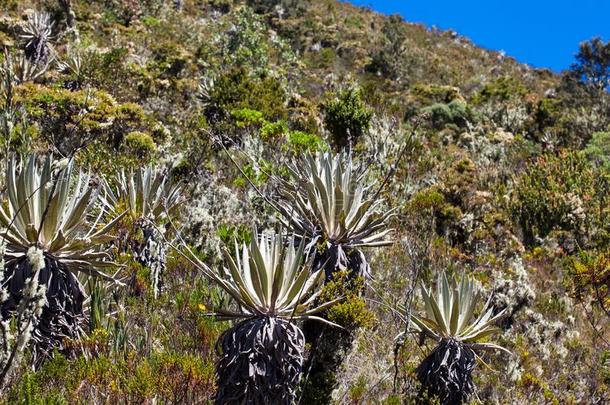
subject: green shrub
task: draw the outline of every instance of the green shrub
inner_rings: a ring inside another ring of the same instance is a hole
[[[608,312],[610,312],[610,250],[606,249],[600,251],[594,250],[582,251],[575,255],[568,258],[564,266],[566,270],[566,281],[571,292],[577,299],[588,302],[591,299]]]
[[[417,99],[423,103],[448,103],[461,97],[459,88],[451,86],[446,86],[434,84],[417,84],[412,87],[411,92]]]
[[[150,355],[137,358],[121,359],[102,356],[87,360],[83,357],[70,361],[58,355],[38,371],[27,373],[18,384],[11,388],[7,399],[20,403],[26,398],[28,403],[43,404],[59,404],[91,402],[92,398],[103,398],[107,401],[120,403],[149,402],[154,398],[163,402],[176,403],[204,402],[212,397],[214,390],[214,367],[212,362],[203,360],[199,355],[186,353],[182,354],[167,352],[154,352]]]
[[[291,151],[296,154],[301,154],[307,151],[312,152],[327,150],[328,148],[327,144],[325,143],[323,139],[316,135],[300,131],[293,131],[289,132],[287,141],[285,145],[286,149]]]
[[[68,71],[63,83],[74,85],[78,88],[83,88],[88,86],[102,90],[110,93],[119,100],[124,100],[131,99],[139,93],[138,85],[138,81],[134,79],[136,71],[127,64],[125,62],[129,54],[129,49],[122,47],[113,47],[106,52],[88,51],[80,51],[78,54],[81,61],[78,71]]]
[[[231,117],[235,120],[237,128],[245,128],[253,126],[258,126],[262,125],[265,121],[261,112],[247,108],[236,110],[231,111]]]
[[[206,115],[209,122],[213,123],[228,117],[231,111],[245,109],[259,111],[267,121],[274,121],[287,118],[287,112],[285,106],[285,94],[281,84],[277,79],[265,75],[252,77],[245,68],[234,68],[227,71],[219,77],[210,93],[210,104],[206,109]]]
[[[600,236],[605,233],[606,224],[605,215],[599,214],[608,209],[603,202],[607,187],[607,183],[604,176],[590,164],[583,153],[577,152],[563,151],[556,155],[549,154],[538,157],[516,181],[510,204],[510,211],[523,233],[524,241],[531,246],[537,238],[545,238],[552,230],[560,230],[572,232],[578,238],[594,234]]]
[[[584,152],[590,160],[599,165],[603,167],[610,171],[610,132],[597,132],[593,134],[591,139],[586,146]]]
[[[249,244],[251,240],[251,230],[249,227],[241,225],[230,225],[220,224],[218,227],[217,233],[224,245],[228,246],[232,246],[236,241],[239,245],[244,244]]]
[[[250,181],[259,187],[266,183],[269,179],[269,175],[273,173],[274,169],[273,163],[261,158],[257,163],[258,169],[254,164],[250,163],[243,166],[242,169],[247,178],[240,174],[240,175],[233,180],[233,185],[237,187],[244,187],[248,186]]]
[[[437,234],[440,235],[445,235],[455,228],[457,224],[462,217],[463,213],[459,206],[454,205],[453,203],[449,202],[443,191],[437,186],[434,186],[420,190],[406,204],[404,211],[418,213],[422,215],[427,215],[431,214],[433,216]]]
[[[496,79],[487,84],[473,97],[472,102],[475,105],[484,103],[490,101],[506,101],[514,99],[520,99],[527,94],[527,90],[523,84],[517,79],[513,77],[508,76]]]
[[[385,77],[392,80],[402,79],[406,74],[410,64],[405,62],[405,54],[406,48],[404,44],[408,34],[402,16],[395,14],[385,19],[384,24],[381,30],[382,35],[382,44],[378,47],[376,47],[374,52],[371,56],[371,62],[365,67],[366,71],[377,74],[380,74]]]
[[[273,123],[269,122],[265,122],[261,128],[260,135],[263,140],[275,140],[282,137],[288,132],[288,126],[286,122],[282,120]]]
[[[152,57],[146,67],[147,71],[152,72],[155,77],[165,77],[169,78],[174,77],[178,77],[185,68],[189,60],[190,56],[183,47],[169,39],[164,41],[156,42],[151,45]]]
[[[136,131],[134,131],[127,134],[124,139],[125,147],[126,152],[135,156],[139,158],[148,158],[156,152],[157,148],[155,143],[153,139],[149,134]]]
[[[369,129],[373,112],[363,104],[360,90],[356,88],[350,88],[343,91],[336,97],[327,103],[324,109],[325,111],[324,123],[327,130],[331,133],[335,146],[340,149],[356,143],[361,136]]]
[[[329,68],[333,66],[337,58],[336,52],[331,48],[324,48],[316,52],[311,52],[306,55],[308,56],[307,63],[309,67],[316,69],[324,69]]]
[[[305,384],[302,401],[303,404],[313,404],[330,403],[331,395],[336,383],[336,376],[343,359],[343,353],[350,348],[353,342],[354,332],[359,328],[372,328],[376,322],[376,317],[367,307],[362,295],[364,288],[364,278],[351,276],[349,268],[334,273],[332,280],[325,284],[319,298],[321,303],[340,297],[344,297],[344,299],[327,310],[324,317],[344,327],[344,329],[329,327],[311,321],[304,324],[304,331],[307,341],[312,341],[313,348],[311,362],[311,371]]]
[[[456,99],[447,104],[443,103],[437,103],[421,109],[420,112],[430,116],[430,121],[433,127],[437,129],[441,129],[450,124],[460,127],[464,127],[469,122],[473,120],[473,113],[467,104],[460,100]]]
[[[132,103],[119,104],[109,94],[103,91],[71,91],[63,89],[55,89],[33,84],[25,84],[17,88],[17,103],[24,106],[29,118],[36,123],[39,129],[39,134],[37,141],[47,145],[51,144],[65,155],[70,155],[75,151],[88,145],[95,143],[97,147],[109,148],[114,151],[118,151],[124,140],[124,135],[133,131],[152,132],[154,121],[146,115],[139,105]]]
[[[246,66],[254,70],[259,70],[265,68],[268,63],[269,45],[266,40],[266,26],[260,16],[253,13],[251,8],[244,7],[239,9],[235,15],[235,28],[229,35],[224,37],[226,41],[223,45],[223,53],[225,57],[225,64],[229,66]]]
[[[546,128],[554,126],[561,120],[562,110],[562,100],[546,97],[539,101],[536,107],[534,118],[537,130],[542,131]]]

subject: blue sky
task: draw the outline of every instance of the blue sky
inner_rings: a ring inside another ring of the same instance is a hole
[[[369,7],[384,14],[400,13],[406,21],[422,23],[428,26],[434,25],[442,29],[452,29],[469,38],[477,45],[494,50],[504,50],[507,55],[536,67],[546,67],[558,71],[568,68],[573,61],[580,42],[599,36],[606,41],[610,40],[610,0],[489,0],[465,0],[461,1],[441,0],[350,0],[355,4]]]

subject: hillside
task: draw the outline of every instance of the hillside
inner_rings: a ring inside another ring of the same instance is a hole
[[[0,222],[5,240],[1,285],[0,403],[234,403],[245,385],[254,403],[365,404],[434,403],[435,393],[442,403],[599,404],[610,402],[610,103],[610,44],[592,41],[583,45],[573,68],[561,75],[521,64],[509,56],[478,47],[458,33],[431,29],[335,0],[52,0],[32,1],[0,0],[0,127],[2,167]],[[466,326],[487,308],[497,330],[479,318],[480,335]],[[480,298],[470,320],[467,303],[459,305],[458,293]],[[449,279],[436,312],[427,291],[443,290],[443,274]],[[257,238],[257,231],[295,235],[294,239]]]

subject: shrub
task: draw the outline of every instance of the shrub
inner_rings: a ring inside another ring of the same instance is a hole
[[[472,98],[472,103],[476,105],[490,101],[507,101],[513,99],[520,99],[527,94],[527,90],[520,81],[513,77],[501,77],[487,84]]]
[[[285,121],[281,120],[273,123],[269,122],[265,122],[261,128],[260,135],[263,140],[272,140],[280,138],[286,133],[288,132],[288,127]]]
[[[154,73],[156,77],[178,77],[185,68],[188,62],[190,55],[179,45],[174,42],[170,39],[155,43],[151,45],[152,57],[147,66],[147,70]]]
[[[429,104],[432,102],[441,103],[448,103],[461,97],[459,88],[451,86],[446,86],[434,84],[417,84],[412,87],[411,92],[419,101]]]
[[[292,131],[289,132],[287,141],[284,147],[287,149],[298,155],[306,152],[310,152],[314,153],[320,151],[328,151],[328,146],[319,136],[301,131]]]
[[[610,315],[610,250],[605,250],[599,251],[592,250],[588,251],[582,251],[566,260],[565,267],[567,271],[567,281],[572,293],[577,299],[582,300],[589,297],[593,299],[606,313]]]
[[[70,362],[61,356],[57,356],[38,371],[27,373],[22,380],[11,389],[7,396],[10,401],[21,401],[25,398],[29,399],[28,403],[50,404],[81,403],[95,402],[103,397],[105,401],[121,403],[141,403],[156,400],[171,403],[204,403],[212,398],[214,390],[214,368],[212,362],[202,360],[198,355],[166,352],[154,352],[149,356],[127,360],[102,356],[88,360],[81,358]]]
[[[312,52],[314,51],[308,53],[307,64],[310,67],[316,69],[324,69],[331,68],[335,63],[337,59],[337,55],[334,49],[330,48],[323,48],[316,52]]]
[[[436,185],[428,188],[423,189],[414,195],[407,203],[404,210],[406,212],[415,212],[423,214],[430,213],[434,218],[435,229],[438,235],[444,235],[453,233],[459,221],[462,217],[463,213],[459,206],[457,206],[448,201],[444,193]]]
[[[236,110],[231,111],[231,117],[235,120],[237,128],[246,128],[252,126],[258,126],[262,125],[265,121],[261,112],[247,108]]]
[[[210,102],[205,112],[209,122],[214,123],[227,117],[230,112],[235,110],[246,109],[259,111],[266,120],[273,121],[287,118],[287,112],[285,106],[285,94],[281,84],[277,79],[264,75],[251,77],[245,68],[234,68],[221,75],[215,83],[213,88],[210,92]]]
[[[102,90],[110,93],[119,100],[128,100],[139,94],[141,82],[133,79],[137,72],[125,62],[129,54],[129,49],[122,47],[114,47],[106,52],[101,52],[89,49],[72,51],[63,65],[62,72],[65,76],[63,78],[63,87],[80,89],[88,86]]]
[[[70,155],[77,150],[95,142],[97,148],[102,146],[117,152],[123,142],[125,134],[134,131],[152,132],[153,126],[153,120],[147,116],[139,105],[131,103],[119,104],[107,93],[102,91],[71,91],[64,89],[55,89],[33,84],[25,84],[17,88],[17,102],[25,107],[28,115],[39,127],[38,141],[46,145],[50,144],[61,151],[65,155]]]
[[[351,88],[341,92],[338,96],[331,100],[325,107],[325,112],[324,123],[327,130],[331,133],[335,146],[340,149],[356,143],[361,136],[369,129],[373,112],[365,106],[362,100],[360,90],[356,88]]]
[[[332,280],[327,283],[323,288],[319,298],[321,302],[338,297],[345,297],[342,301],[331,307],[326,314],[327,319],[344,327],[346,329],[333,328],[308,322],[304,323],[304,331],[307,341],[312,343],[312,354],[308,360],[310,369],[307,380],[304,381],[302,404],[313,404],[330,403],[331,395],[336,383],[336,376],[343,359],[344,353],[352,346],[353,334],[358,328],[372,328],[376,321],[374,314],[366,308],[365,302],[361,295],[364,290],[364,281],[362,277],[353,278],[348,270],[343,270],[335,273]]]
[[[456,125],[459,127],[464,127],[467,123],[473,119],[473,114],[470,108],[463,101],[456,99],[447,104],[443,103],[437,103],[420,110],[422,114],[429,115],[432,126],[437,129],[441,129],[450,124]]]
[[[510,203],[510,211],[523,232],[525,244],[532,245],[537,238],[544,238],[553,230],[569,231],[579,238],[596,234],[600,237],[605,231],[605,215],[599,213],[605,211],[604,196],[607,185],[606,177],[592,166],[583,153],[563,151],[556,155],[549,154],[538,157],[517,180]]]
[[[606,170],[610,170],[610,132],[597,132],[593,134],[591,139],[584,150],[584,152],[590,160],[598,165],[603,166]]]
[[[252,12],[252,8],[244,7],[238,10],[236,14],[235,28],[229,32],[226,37],[226,42],[222,45],[225,64],[235,66],[245,66],[249,67],[253,70],[259,70],[265,68],[268,63],[269,46],[266,40],[266,27],[261,18]]]
[[[382,44],[371,57],[371,62],[365,67],[368,72],[374,73],[378,73],[389,79],[395,80],[401,78],[405,73],[405,48],[404,44],[407,37],[406,26],[402,17],[395,13],[385,20],[382,30]]]
[[[156,145],[153,139],[149,134],[137,131],[134,131],[127,134],[124,140],[125,148],[128,153],[140,158],[149,157],[156,152]]]

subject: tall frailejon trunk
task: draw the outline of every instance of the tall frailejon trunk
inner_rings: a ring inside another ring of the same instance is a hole
[[[223,333],[218,342],[217,349],[221,357],[217,364],[218,389],[215,400],[216,405],[235,404],[267,404],[290,405],[295,402],[302,371],[305,340],[302,332],[297,325],[286,319],[264,316],[260,316],[244,320]]]
[[[74,35],[78,42],[79,36],[78,30],[76,26],[76,15],[73,9],[71,4],[71,0],[59,0],[60,5],[62,8],[66,18],[66,24],[68,28]]]
[[[416,374],[422,386],[422,396],[426,398],[438,397],[443,405],[459,405],[466,401],[475,388],[472,379],[472,372],[476,364],[475,353],[471,348],[455,339],[448,338],[441,340],[431,353],[426,357],[416,370]]]
[[[56,349],[62,352],[64,348],[63,343],[64,339],[78,337],[82,332],[84,323],[83,308],[84,294],[77,278],[60,262],[46,253],[44,259],[45,267],[39,271],[38,282],[46,287],[46,302],[42,309],[40,318],[32,333],[33,348],[35,365],[39,366]],[[2,303],[1,310],[2,319],[5,320],[12,316],[22,299],[26,281],[35,271],[26,256],[7,262],[3,288],[7,288],[9,296],[7,300]]]

